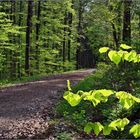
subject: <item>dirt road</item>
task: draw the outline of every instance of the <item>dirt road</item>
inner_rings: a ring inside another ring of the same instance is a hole
[[[24,84],[18,85],[0,90],[0,138],[15,138],[18,136],[22,136],[24,139],[23,134],[26,138],[26,135],[32,136],[36,133],[40,133],[40,131],[44,131],[45,127],[47,127],[47,123],[46,122],[42,122],[42,120],[37,114],[42,108],[47,107],[50,109],[55,105],[59,98],[63,95],[61,91],[66,87],[66,80],[70,80],[72,84],[74,84],[88,75],[94,70],[92,69],[88,70],[85,70],[72,73],[52,76],[42,78],[40,81],[31,82]],[[29,132],[27,131],[29,128]]]

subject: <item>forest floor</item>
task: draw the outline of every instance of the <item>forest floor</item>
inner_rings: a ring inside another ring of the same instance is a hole
[[[62,98],[63,92],[66,88],[67,80],[70,80],[72,85],[74,85],[80,80],[92,73],[93,69],[88,69],[90,70],[84,70],[71,73],[66,73],[66,74],[44,77],[38,81],[30,82],[23,84],[21,84],[10,87],[0,89],[0,139],[5,138],[32,138],[37,136],[38,134],[38,139],[40,134],[45,134],[47,138],[49,131],[50,127],[48,121],[49,121],[54,110],[54,106],[58,103],[59,99]]]

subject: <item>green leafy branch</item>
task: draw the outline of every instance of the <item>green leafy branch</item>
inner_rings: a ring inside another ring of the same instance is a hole
[[[113,50],[112,50],[108,47],[103,47],[99,49],[99,51],[101,54],[104,53],[108,52],[108,55],[109,59],[117,65],[122,61],[124,61],[124,60],[129,62],[138,63],[140,62],[140,54],[136,54],[138,53],[134,50],[132,50],[129,52],[127,51],[133,48],[129,46],[124,44],[122,44],[120,45],[120,49],[119,51]]]
[[[84,129],[85,132],[89,134],[92,130],[93,130],[96,135],[97,137],[102,130],[103,132],[103,134],[106,135],[110,135],[110,134],[112,130],[118,131],[120,131],[118,130],[123,131],[125,126],[129,124],[130,121],[126,118],[122,118],[124,119],[118,119],[113,121],[109,124],[104,126],[99,122],[92,123],[92,122],[87,123]]]
[[[118,99],[120,104],[126,109],[128,109],[132,107],[135,103],[140,103],[140,99],[132,95],[131,94],[124,91],[115,92],[117,91],[103,89],[99,90],[92,90],[88,92],[80,91],[79,90],[76,94],[71,91],[70,85],[70,81],[68,81],[68,91],[65,92],[63,98],[68,101],[69,104],[74,107],[75,106],[77,106],[82,100],[86,100],[92,102],[92,103],[94,107],[98,105],[100,103],[107,102],[110,96],[113,95]]]
[[[112,95],[118,99],[120,104],[126,109],[128,109],[132,107],[135,103],[140,103],[140,99],[132,95],[131,94],[124,91],[115,92],[117,91],[103,89],[99,90],[92,90],[88,92],[80,91],[79,90],[76,94],[72,92],[70,85],[70,81],[68,79],[68,91],[65,92],[63,98],[68,101],[69,104],[74,107],[75,106],[77,106],[82,100],[86,100],[92,102],[92,103],[94,107],[98,105],[99,103],[103,103],[108,101],[109,97]],[[130,121],[126,118],[122,119],[118,119],[113,121],[109,124],[104,126],[99,122],[92,123],[92,122],[87,123],[84,129],[85,132],[89,134],[92,130],[93,130],[96,135],[97,135],[97,137],[102,130],[104,135],[109,135],[112,131],[112,130],[116,131],[120,130],[123,131],[125,126],[129,124]],[[138,124],[136,125],[135,125],[130,129],[129,133],[134,135],[135,138],[140,137],[140,125]]]

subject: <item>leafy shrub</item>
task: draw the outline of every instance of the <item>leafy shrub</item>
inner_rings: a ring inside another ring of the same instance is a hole
[[[129,93],[122,91],[116,92],[112,90],[109,90],[104,89],[100,90],[94,90],[87,92],[79,91],[75,94],[71,91],[66,91],[64,95],[64,99],[67,100],[70,105],[74,107],[75,106],[77,106],[83,100],[92,102],[93,106],[97,106],[98,104],[107,102],[110,96],[114,95],[119,101],[119,102],[123,108],[127,109],[127,110],[133,107],[136,103],[140,103],[140,99],[134,96],[133,96]],[[88,122],[85,126],[84,131],[88,133],[90,133],[93,129],[94,131],[94,133],[98,136],[101,131],[103,131],[103,134],[106,135],[111,135],[109,134],[113,131],[119,131],[117,130],[123,131],[125,126],[128,125],[130,121],[126,118],[120,119],[121,118],[114,120],[109,123],[110,124],[104,125],[103,125],[99,122],[91,123],[93,122]],[[137,130],[134,128],[139,128],[139,124],[138,126],[133,125],[129,132],[130,134],[133,133],[133,134],[136,138],[139,137],[140,137],[140,129],[138,130]],[[70,88],[69,87],[69,83],[68,85],[68,89],[72,89]]]
[[[131,50],[130,52],[131,47],[124,44],[122,44],[119,51],[112,50],[108,49],[110,48],[104,47],[100,49],[100,53],[106,53],[108,50],[108,56],[111,61],[117,65],[118,66],[114,68],[114,64],[111,64],[111,65],[110,69],[101,73],[97,71],[95,75],[97,74],[97,79],[103,80],[100,82],[99,80],[99,88],[101,86],[107,85],[105,86],[107,87],[111,87],[111,90],[108,90],[101,88],[103,90],[95,90],[96,89],[98,88],[98,84],[97,85],[94,83],[98,83],[96,80],[96,76],[91,77],[91,75],[89,79],[89,77],[84,81],[81,82],[77,87],[73,88],[77,93],[75,95],[72,91],[70,87],[70,83],[68,81],[68,90],[64,95],[64,99],[68,101],[68,102],[72,107],[79,106],[80,103],[84,101],[85,102],[90,101],[94,107],[98,106],[98,104],[103,104],[100,109],[102,116],[106,116],[106,120],[95,121],[94,122],[90,121],[85,125],[84,131],[88,133],[92,131],[98,136],[102,131],[104,135],[116,136],[113,134],[115,130],[120,136],[116,137],[119,138],[124,135],[127,139],[129,137],[121,133],[121,131],[124,131],[132,135],[136,138],[140,137],[140,125],[138,124],[134,124],[134,121],[130,122],[132,119],[131,115],[135,112],[133,108],[137,106],[136,102],[137,103],[140,104],[140,98],[138,98],[127,92],[131,91],[135,91],[134,86],[135,88],[138,83],[134,81],[140,81],[139,77],[137,77],[139,74],[139,70],[136,64],[140,62],[140,55],[135,52],[137,51]],[[115,111],[111,111],[111,106],[108,107],[106,112],[103,108],[103,106],[107,106],[109,102],[108,101],[109,97],[111,100],[111,102],[113,102],[112,106],[112,110],[115,109]],[[81,88],[83,87],[84,91],[78,91],[79,85],[82,85]],[[83,85],[87,86],[85,81],[89,81],[87,88],[88,86],[87,90]],[[107,82],[108,83],[104,83],[104,77]],[[119,101],[120,105],[115,103]],[[107,116],[111,113],[111,117]],[[94,90],[89,90],[93,87]],[[126,91],[120,91],[120,89],[124,90]],[[130,66],[125,64],[129,64],[130,61]],[[113,70],[113,73],[110,71],[109,70]],[[128,125],[127,129],[124,128]],[[112,74],[115,72],[115,76]],[[120,75],[118,75],[118,72],[120,72]],[[114,97],[118,99],[113,99]],[[138,110],[139,112],[139,106],[138,108],[137,112]],[[111,119],[115,118],[115,120]],[[107,76],[105,75],[108,74]],[[90,82],[95,82],[93,83]],[[125,111],[128,110],[127,112]]]

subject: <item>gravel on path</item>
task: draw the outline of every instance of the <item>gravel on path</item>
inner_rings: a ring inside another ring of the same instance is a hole
[[[45,77],[38,81],[25,83],[26,84],[21,84],[6,88],[4,88],[0,90],[0,139],[4,138],[8,139],[15,138],[27,138],[32,137],[35,135],[43,132],[47,130],[48,124],[47,122],[43,120],[39,113],[41,109],[48,107],[48,112],[52,110],[53,107],[62,96],[64,92],[62,92],[65,88],[67,83],[67,79],[71,81],[72,85],[76,84],[79,80],[83,79],[86,76],[92,73],[93,69],[88,69],[90,70],[77,71],[77,72],[65,74],[46,77]],[[48,117],[49,119],[49,114]]]

